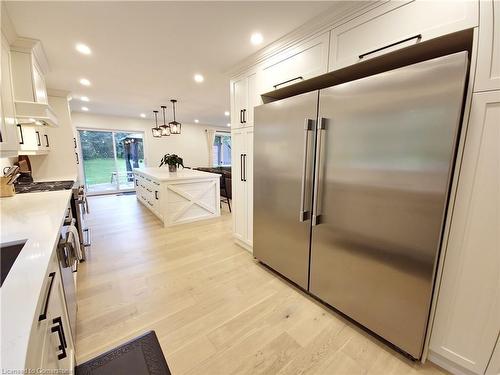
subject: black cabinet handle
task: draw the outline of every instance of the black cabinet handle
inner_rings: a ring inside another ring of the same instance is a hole
[[[159,199],[158,196],[158,191],[155,191],[155,199],[158,200]]]
[[[240,154],[240,181],[244,181],[243,176],[243,154]]]
[[[136,187],[138,187],[138,181],[136,178],[135,183]]]
[[[394,43],[379,48],[359,55],[359,59],[363,59],[365,57],[369,55],[383,50],[397,45],[411,40],[413,39],[417,39],[417,42],[421,40],[419,39],[422,39],[422,35],[421,34],[417,34],[417,35],[410,37]]]
[[[47,311],[51,293],[52,288],[56,273],[55,272],[51,272],[49,275],[50,281],[46,298],[45,300],[43,312],[39,315],[38,321],[41,321],[46,319],[47,317]]]
[[[17,124],[17,126],[19,129],[20,139],[19,144],[24,144],[24,140],[22,126],[21,124]]]
[[[60,344],[58,348],[62,352],[58,354],[58,359],[60,360],[66,358],[67,356],[66,350],[67,346],[64,330],[61,317],[58,317],[53,319],[53,324],[57,324],[55,326],[51,327],[51,332],[53,333],[57,332],[58,334]]]
[[[37,141],[38,145],[37,143],[37,146],[41,146],[41,142],[40,135],[39,131],[36,131]]]
[[[44,134],[46,145],[46,147],[49,147],[50,146],[48,136],[47,134]]]
[[[247,154],[243,154],[244,168],[244,177],[243,181],[247,182]]]
[[[79,156],[77,152],[75,152],[76,159],[76,163],[79,164]]]
[[[240,110],[240,124],[243,123],[243,110]]]
[[[74,142],[74,147],[76,150],[77,146],[76,138],[73,138]]]
[[[303,78],[302,76],[298,76],[298,77],[293,78],[282,82],[275,85],[273,85],[274,89],[276,89],[280,86],[294,81],[297,80],[303,80]]]
[[[243,123],[246,123],[246,109],[243,109]]]

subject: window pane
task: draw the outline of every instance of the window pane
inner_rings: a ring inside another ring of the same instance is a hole
[[[214,166],[231,166],[231,134],[216,134],[214,141],[213,150],[213,162]]]

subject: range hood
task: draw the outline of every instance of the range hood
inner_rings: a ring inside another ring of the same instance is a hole
[[[48,104],[42,103],[22,101],[14,101],[17,123],[23,125],[36,125],[56,127],[58,126],[58,121],[56,115]]]
[[[11,57],[12,79],[15,111],[17,123],[23,125],[36,125],[57,127],[58,123],[56,115],[50,107],[48,103],[47,91],[44,76],[49,70],[48,63],[40,41],[27,38],[18,38],[11,46]]]

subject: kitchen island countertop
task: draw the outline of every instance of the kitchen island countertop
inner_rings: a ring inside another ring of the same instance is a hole
[[[159,181],[177,181],[182,180],[201,179],[205,179],[220,178],[219,174],[195,170],[189,169],[180,169],[176,172],[169,172],[168,167],[148,167],[146,168],[134,168],[134,172],[143,174]]]

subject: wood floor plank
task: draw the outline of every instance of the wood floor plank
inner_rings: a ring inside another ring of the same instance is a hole
[[[231,228],[231,216],[224,207],[221,218],[165,228],[159,220],[137,202],[134,195],[91,197],[89,223],[93,230],[93,242],[87,262],[82,263],[78,273],[76,353],[79,364],[148,330],[155,329],[173,375],[280,374],[385,374],[436,375],[446,373],[429,363],[423,366],[408,360],[258,263],[248,252],[233,243]]]

